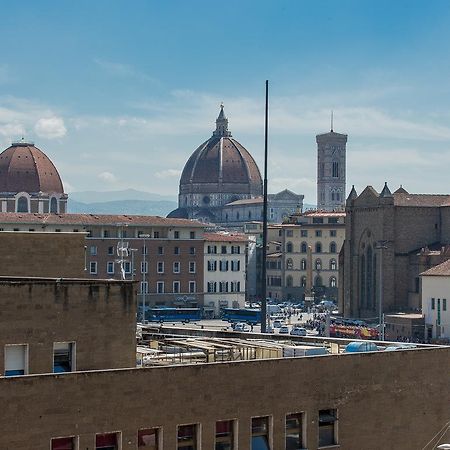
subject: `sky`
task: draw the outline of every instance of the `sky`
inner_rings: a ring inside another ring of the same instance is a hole
[[[262,171],[264,144],[264,82],[270,80],[269,163],[269,193],[286,188],[305,195],[305,203],[316,202],[316,135],[330,130],[330,110],[334,111],[334,131],[347,134],[347,193],[353,184],[359,193],[368,184],[380,191],[386,180],[393,191],[401,184],[413,193],[450,193],[447,174],[450,161],[450,4],[447,0],[338,0],[233,0],[214,2],[203,0],[127,0],[30,1],[10,2],[0,0],[2,27],[0,43],[0,145],[2,150],[23,136],[45,152],[57,166],[67,192],[91,190],[105,191],[131,188],[176,197],[180,174],[190,154],[213,133],[220,103],[224,103],[230,130],[235,138],[250,151]]]

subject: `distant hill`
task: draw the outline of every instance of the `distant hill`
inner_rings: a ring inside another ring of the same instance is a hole
[[[69,192],[69,199],[79,202],[88,204],[121,201],[137,200],[150,201],[161,201],[176,202],[176,196],[163,195],[131,189],[125,189],[127,190],[113,191],[91,191]]]

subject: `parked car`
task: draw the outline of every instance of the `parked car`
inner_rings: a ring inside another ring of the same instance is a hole
[[[290,335],[301,336],[307,336],[307,331],[305,328],[299,327],[295,327],[291,330]]]
[[[236,323],[234,326],[234,331],[241,332],[246,332],[250,331],[250,328],[246,325],[248,324],[242,323]]]
[[[283,324],[281,320],[275,320],[273,324],[274,329],[275,328],[279,328],[282,327]]]
[[[379,350],[377,346],[374,342],[368,341],[355,341],[350,343],[345,347],[344,352],[345,353],[366,352],[378,351]]]
[[[282,326],[281,326],[279,330],[279,334],[289,334],[289,330],[288,326],[284,325]]]

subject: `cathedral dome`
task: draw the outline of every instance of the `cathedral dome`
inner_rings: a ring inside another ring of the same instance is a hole
[[[48,193],[63,194],[64,192],[62,181],[56,168],[49,158],[40,150],[31,143],[22,142],[14,143],[0,154],[0,192],[11,193],[25,192],[30,194],[39,192]]]
[[[216,129],[211,137],[197,148],[186,163],[180,181],[180,194],[195,193],[218,193],[257,196],[262,194],[262,179],[257,164],[250,154],[238,141],[233,138],[228,130],[228,120],[225,116],[222,104],[219,115],[216,121]]]

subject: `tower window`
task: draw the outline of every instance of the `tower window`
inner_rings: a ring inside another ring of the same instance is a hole
[[[332,165],[332,177],[335,178],[339,178],[339,163],[337,162],[333,162]]]
[[[28,212],[28,201],[26,197],[23,196],[19,198],[17,202],[17,212]]]

